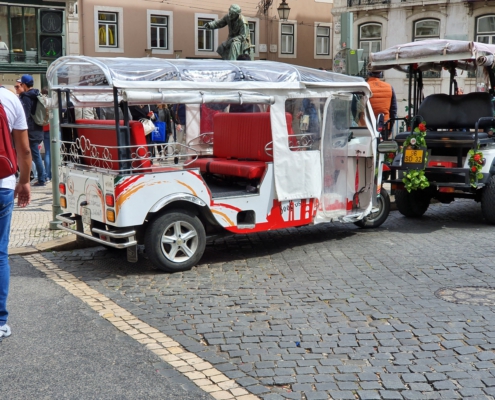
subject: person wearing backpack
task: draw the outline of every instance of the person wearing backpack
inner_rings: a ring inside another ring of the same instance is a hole
[[[33,89],[34,81],[32,76],[26,74],[21,77],[21,85],[25,92],[20,93],[19,98],[23,106],[28,126],[29,143],[33,160],[37,170],[38,182],[34,183],[33,186],[46,186],[46,175],[45,170],[39,149],[39,145],[42,143],[44,135],[43,132],[43,114],[46,114],[46,109],[44,105],[39,99],[41,96],[39,89]]]
[[[7,323],[8,316],[7,303],[10,275],[10,268],[8,258],[8,248],[10,228],[15,197],[19,207],[26,207],[30,201],[30,179],[31,157],[26,120],[23,108],[17,96],[4,88],[0,87],[0,208],[0,340],[11,335],[11,330]],[[17,184],[15,174],[19,166],[20,176]]]

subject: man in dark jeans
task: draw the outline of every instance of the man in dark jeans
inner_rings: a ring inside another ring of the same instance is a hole
[[[33,186],[46,186],[46,175],[42,159],[40,154],[39,147],[43,140],[44,135],[42,126],[35,124],[35,123],[31,115],[35,113],[38,101],[37,97],[40,93],[38,89],[33,89],[34,81],[32,76],[26,74],[21,77],[21,85],[24,90],[20,95],[19,98],[23,106],[28,126],[29,143],[33,161],[36,167],[38,179],[38,182],[34,183]]]

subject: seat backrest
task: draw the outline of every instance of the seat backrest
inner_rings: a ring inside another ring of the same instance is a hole
[[[117,148],[117,136],[115,130],[99,129],[98,126],[114,126],[116,121],[110,120],[81,120],[76,120],[76,124],[95,125],[95,128],[77,128],[77,134],[80,139],[84,136],[92,145],[103,146],[98,148],[100,154],[99,157],[103,159],[102,152],[104,147],[106,147],[111,160],[119,160]],[[150,168],[151,164],[143,126],[141,122],[137,121],[130,121],[130,135],[131,151],[131,157],[136,160],[131,163],[133,168]],[[82,157],[85,164],[94,166],[98,164],[90,159],[91,155],[91,149],[83,144],[81,150],[86,157]],[[119,162],[108,162],[107,165],[114,170],[119,170]],[[123,121],[121,120],[119,125],[123,126]],[[100,161],[99,166],[104,167]]]
[[[269,112],[261,113],[221,113],[214,116],[214,133],[213,154],[217,157],[245,159],[260,161],[273,161],[273,156],[266,154],[265,148],[268,143],[272,141],[272,136],[270,116]],[[292,122],[292,116],[286,112],[287,125],[290,129]]]
[[[485,92],[476,92],[463,95],[457,95],[435,94],[426,97],[419,107],[418,114],[422,116],[428,128],[433,129],[451,129],[455,130],[464,129],[473,129],[477,121],[482,117],[492,117],[493,113],[490,94]]]

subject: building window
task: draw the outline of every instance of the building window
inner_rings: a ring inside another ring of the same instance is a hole
[[[323,26],[319,23],[316,27],[315,32],[316,38],[315,36],[316,54],[318,56],[330,56],[330,38],[331,26]]]
[[[39,21],[39,14],[40,10],[45,10],[45,8],[40,8],[16,6],[0,5],[0,62],[16,62],[39,63],[39,56],[38,39],[40,26]]]
[[[287,21],[285,22],[279,22],[279,35],[278,56],[281,58],[297,58],[297,21]]]
[[[488,44],[495,44],[495,15],[485,15],[477,18],[476,23],[476,37],[475,41]]]
[[[294,54],[294,25],[292,24],[282,24],[281,27],[281,53],[284,54]]]
[[[151,48],[164,49],[168,49],[168,16],[151,15],[150,22]]]
[[[258,18],[255,18],[245,17],[248,23],[248,25],[250,36],[251,45],[253,46],[254,54],[255,57],[259,57],[259,27],[260,23]]]
[[[212,52],[214,47],[213,42],[213,30],[204,29],[204,25],[208,22],[214,21],[212,20],[214,19],[200,18],[199,17],[198,22],[197,38],[198,42],[197,48],[199,51],[203,51]]]
[[[381,50],[382,36],[382,25],[375,23],[367,23],[369,24],[364,24],[359,27],[359,48],[363,50],[363,59],[368,59],[370,54]]]
[[[147,20],[148,24],[147,35],[147,48],[152,50],[152,54],[173,54],[173,12],[158,10],[147,10]]]
[[[95,31],[95,52],[113,52],[120,53],[124,51],[123,28],[123,8],[119,7],[96,6],[94,7]]]
[[[429,39],[438,39],[440,36],[440,24],[439,20],[431,19],[423,19],[425,20],[415,21],[414,26],[413,40],[417,41]]]
[[[118,14],[113,12],[108,12],[98,11],[98,29],[99,47],[111,47],[115,48],[118,47]]]
[[[256,23],[254,22],[248,22],[248,23],[250,38],[251,45],[255,46],[257,42],[256,29]]]
[[[196,13],[195,16],[195,55],[202,57],[210,57],[215,55],[214,51],[216,50],[218,41],[218,30],[208,30],[204,28],[205,23],[213,21],[218,19],[218,15],[214,14],[210,14]]]

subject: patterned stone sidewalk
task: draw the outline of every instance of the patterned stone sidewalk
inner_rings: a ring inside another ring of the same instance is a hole
[[[48,183],[45,187],[32,187],[32,200],[29,206],[25,208],[14,207],[11,231],[9,249],[33,247],[42,243],[73,235],[61,230],[50,230],[50,223],[52,216],[52,184]]]

